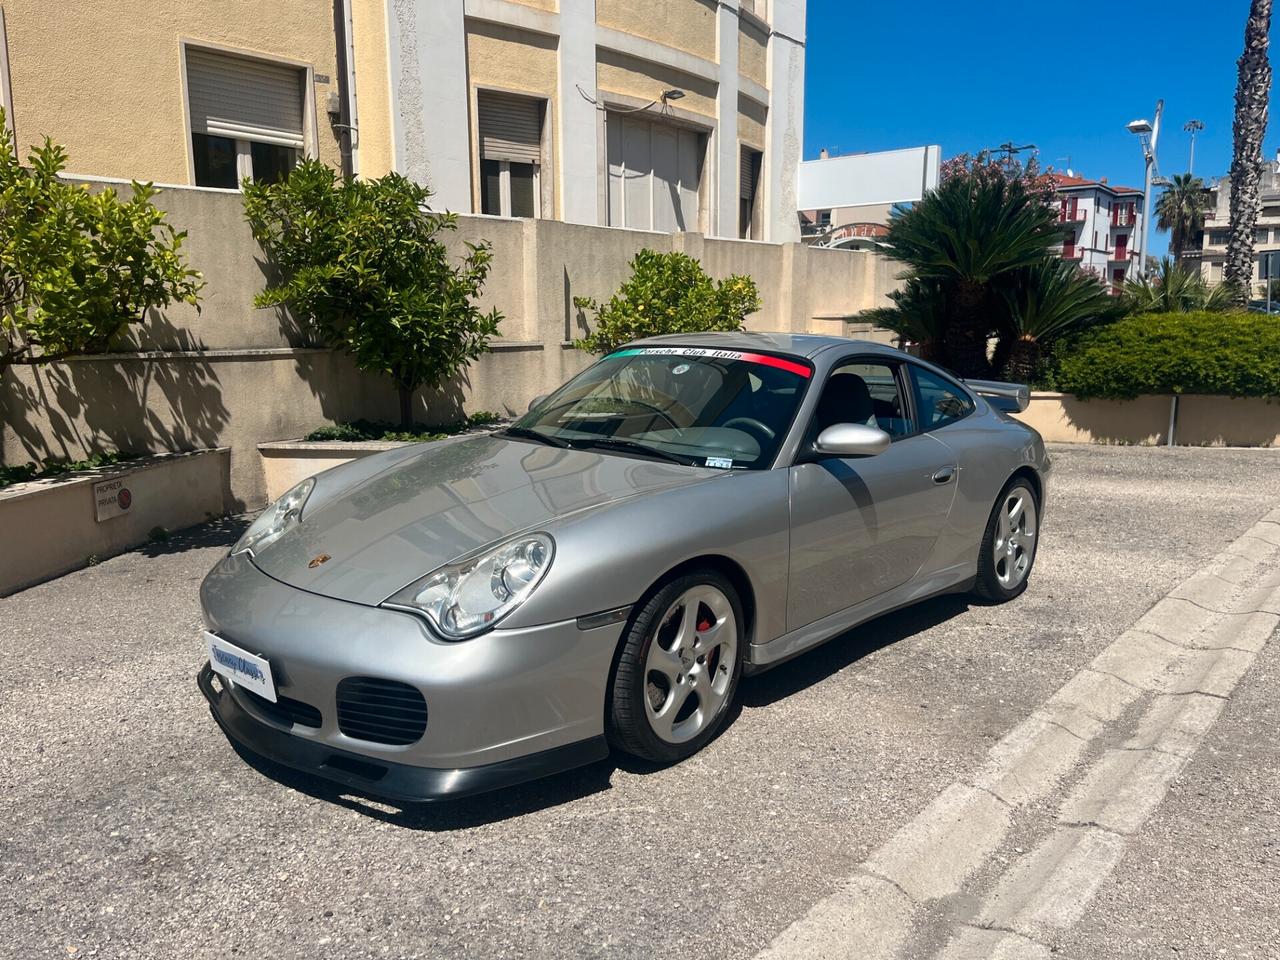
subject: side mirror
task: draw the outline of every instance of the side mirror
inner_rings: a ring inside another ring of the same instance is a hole
[[[542,394],[534,397],[529,403],[527,410],[531,411],[548,397],[550,394]]]
[[[814,450],[820,454],[841,457],[867,457],[879,455],[889,448],[891,441],[890,435],[879,428],[863,424],[842,423],[829,426],[821,432],[814,443]]]

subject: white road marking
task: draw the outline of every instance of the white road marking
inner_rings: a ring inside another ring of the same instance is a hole
[[[955,782],[860,865],[856,873],[775,938],[758,957],[773,960],[848,957],[863,960],[905,960],[903,952],[926,911],[962,889],[1000,847],[1021,810],[1056,791],[1094,743],[1104,740],[1122,745],[1104,751],[1060,804],[1058,823],[1039,825],[1042,841],[1003,872],[983,901],[976,926],[959,918],[945,924],[946,943],[939,960],[1048,958],[1052,939],[1075,923],[1126,851],[1127,837],[1140,830],[1218,717],[1226,699],[1280,624],[1280,571],[1264,569],[1280,552],[1280,512],[1277,508],[1176,588],[992,748],[985,763],[968,779]],[[1139,700],[1145,708],[1127,738],[1121,721]]]

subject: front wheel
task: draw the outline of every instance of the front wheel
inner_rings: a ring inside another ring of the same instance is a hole
[[[718,572],[708,568],[679,577],[661,588],[646,600],[625,635],[613,676],[608,729],[610,742],[620,750],[653,762],[674,763],[694,754],[710,741],[724,724],[738,684],[741,667],[744,623],[741,602],[734,587]]]
[[[994,506],[983,537],[978,560],[978,571],[974,591],[980,597],[991,602],[1003,602],[1013,599],[1024,591],[1035,559],[1038,537],[1038,507],[1036,494],[1026,479],[1016,478],[1007,484]]]

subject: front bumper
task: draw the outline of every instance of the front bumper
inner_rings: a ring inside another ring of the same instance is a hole
[[[270,662],[279,695],[315,708],[319,724],[292,723],[267,711],[245,691],[225,682],[218,691],[202,671],[200,686],[225,733],[246,748],[278,762],[386,798],[415,801],[464,796],[590,762],[605,757],[604,716],[608,677],[623,622],[583,630],[573,621],[491,632],[464,642],[444,642],[433,636],[424,622],[412,614],[347,602],[306,592],[271,578],[242,555],[221,560],[201,586],[201,602],[207,629]],[[380,743],[347,735],[338,721],[338,682],[349,677],[372,677],[414,686],[426,702],[427,723],[421,738],[407,745]]]
[[[378,760],[297,737],[260,722],[239,705],[227,687],[215,689],[213,669],[206,663],[197,676],[197,684],[209,703],[212,714],[227,737],[253,753],[290,768],[316,775],[366,794],[403,802],[418,802],[456,799],[515,785],[604,759],[610,751],[603,735],[513,759],[476,767],[448,769],[418,767],[384,760]]]

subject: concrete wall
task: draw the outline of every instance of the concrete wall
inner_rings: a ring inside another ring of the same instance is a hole
[[[147,542],[156,526],[173,532],[223,515],[231,506],[228,482],[229,451],[221,449],[127,463],[78,474],[0,488],[0,545],[0,596],[85,565],[91,557],[104,558]],[[120,478],[133,497],[131,507],[123,514],[98,521],[93,487],[97,482]]]
[[[191,183],[181,50],[182,41],[220,45],[253,54],[304,62],[329,81],[313,85],[320,119],[309,146],[327,163],[340,164],[338,139],[328,125],[323,106],[329,90],[337,91],[336,46],[330,0],[221,0],[216,4],[197,0],[116,0],[108,6],[94,0],[4,0],[17,143],[22,152],[48,135],[68,149],[71,172],[179,184]]]
[[[1080,400],[1072,395],[1053,392],[1034,392],[1028,409],[1015,416],[1040,432],[1045,441],[1150,445],[1168,443],[1172,397],[1144,395],[1129,401],[1104,400]],[[1280,446],[1280,398],[1240,398],[1188,395],[1178,398],[1174,437],[1175,444],[1197,446]]]
[[[236,192],[183,188],[166,190],[157,198],[176,226],[189,231],[189,256],[206,280],[202,313],[181,305],[153,317],[113,355],[81,358],[44,367],[14,367],[0,375],[0,462],[14,464],[51,457],[79,458],[90,452],[119,449],[153,452],[229,446],[231,490],[239,507],[263,504],[267,492],[256,444],[296,438],[324,423],[362,418],[394,419],[398,413],[394,391],[385,379],[359,373],[348,358],[317,346],[287,314],[252,308],[252,296],[265,285],[258,252],[242,216],[242,197]],[[592,360],[567,344],[587,331],[586,317],[572,305],[575,296],[607,299],[630,274],[628,262],[640,249],[681,250],[701,260],[712,275],[751,274],[759,286],[764,307],[747,321],[750,328],[841,333],[850,313],[881,303],[895,284],[896,268],[873,254],[568,224],[556,221],[463,216],[451,244],[459,252],[464,241],[490,240],[495,264],[482,302],[503,312],[502,339],[456,383],[417,402],[417,417],[424,422],[452,422],[473,411],[522,412],[531,398],[561,383]]]

